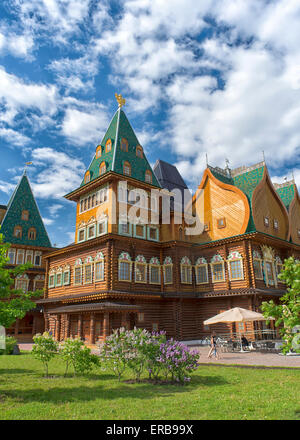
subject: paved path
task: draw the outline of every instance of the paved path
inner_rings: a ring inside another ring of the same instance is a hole
[[[206,357],[209,351],[209,347],[193,347],[193,349],[197,349],[200,354],[199,362],[207,364],[229,364],[255,366],[278,367],[295,367],[300,369],[300,356],[284,356],[279,354],[273,353],[250,352],[242,353],[237,352],[229,353],[219,353],[220,358],[221,359],[217,360],[213,357],[209,359]]]
[[[232,352],[234,353],[220,353],[220,359],[216,360],[214,357],[210,359],[206,358],[209,351],[209,347],[198,347],[190,347],[198,350],[200,355],[199,362],[207,364],[230,364],[246,366],[255,366],[278,367],[289,367],[300,368],[300,356],[285,356],[273,353],[248,352],[244,353]],[[19,346],[20,350],[27,350],[31,351],[33,344],[31,343],[20,343]],[[93,350],[94,354],[98,352],[98,350]]]

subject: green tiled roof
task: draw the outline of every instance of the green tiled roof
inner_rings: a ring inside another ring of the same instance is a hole
[[[1,224],[1,231],[4,235],[5,241],[14,244],[37,246],[46,247],[52,247],[34,197],[26,174],[24,173],[8,204],[6,213]],[[14,230],[15,226],[22,226],[22,237],[20,238],[14,236]],[[28,232],[31,227],[36,228],[36,239],[34,240],[28,238]],[[29,212],[29,220],[22,220],[22,211],[25,210]]]
[[[289,207],[295,195],[295,188],[294,183],[292,183],[289,185],[280,187],[276,189],[276,191],[280,197],[288,212],[289,208]]]
[[[140,144],[123,110],[119,108],[115,114],[101,142],[101,157],[97,158],[95,155],[88,169],[90,172],[90,182],[98,177],[99,177],[99,168],[101,163],[105,161],[106,167],[106,172],[112,171],[123,175],[123,165],[126,160],[131,164],[131,177],[143,182],[145,182],[145,173],[147,170],[151,172],[152,176],[152,184],[159,187],[160,186],[144,153],[142,158],[136,156],[136,147]],[[121,139],[124,138],[128,141],[128,152],[125,152],[120,149]],[[105,146],[108,139],[111,139],[112,145],[111,151],[107,153],[105,151]],[[84,186],[84,179],[80,185]]]

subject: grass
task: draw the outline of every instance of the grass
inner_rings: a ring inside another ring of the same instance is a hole
[[[30,353],[22,353],[22,356],[0,356],[0,419],[19,420],[79,419],[116,420],[235,420],[251,419],[288,420],[300,420],[300,370],[260,369],[201,365],[193,375],[191,383],[185,386],[171,385],[153,385],[149,383],[137,383],[131,384],[123,381],[131,378],[129,372],[120,382],[108,371],[103,371],[99,368],[86,376],[63,378],[64,368],[63,362],[57,358],[49,363],[49,374],[55,377],[47,379],[42,377],[43,373],[42,364],[33,358]]]

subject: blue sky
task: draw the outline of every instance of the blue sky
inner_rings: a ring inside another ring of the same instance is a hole
[[[159,158],[175,163],[192,189],[200,182],[207,152],[210,165],[224,166],[227,157],[232,168],[261,161],[263,149],[273,181],[280,183],[293,174],[300,184],[300,4],[298,0],[179,0],[125,0],[121,1],[75,0],[2,0],[0,6],[0,203],[6,204],[21,175],[26,161],[33,161],[28,174],[52,243],[62,247],[74,240],[75,206],[62,196],[77,187],[116,109],[115,92],[122,93],[127,102],[125,110],[151,163]]]

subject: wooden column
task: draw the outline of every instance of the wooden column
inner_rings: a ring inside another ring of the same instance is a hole
[[[70,336],[70,316],[68,315],[66,315],[65,320],[65,339],[69,338]]]
[[[55,339],[58,341],[60,341],[61,325],[61,315],[58,315],[56,320],[55,335]]]
[[[110,317],[108,312],[106,312],[105,314],[104,312],[103,323],[103,338],[104,342],[105,340],[109,335],[110,329],[109,330],[110,324],[109,319]]]
[[[19,327],[19,322],[20,322],[19,318],[17,318],[15,324],[15,329],[14,334],[17,338],[18,335]]]
[[[93,313],[91,313],[90,318],[90,344],[95,344],[95,314]]]
[[[34,314],[33,319],[32,334],[33,335],[37,334],[36,333],[36,317]]]
[[[78,315],[78,330],[77,337],[81,339],[82,337],[82,315],[80,315],[82,314]]]

